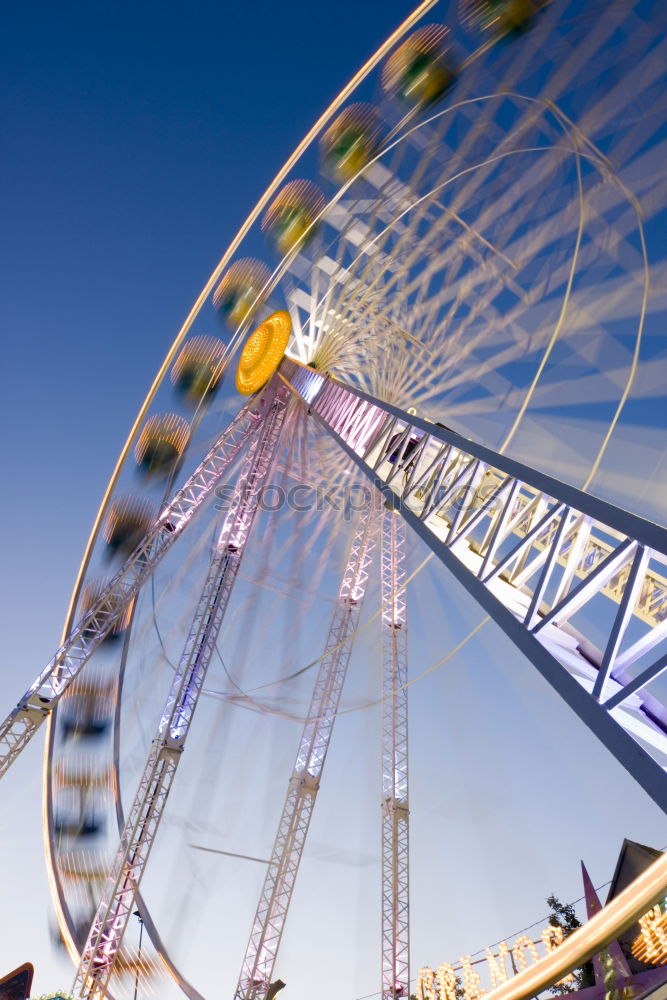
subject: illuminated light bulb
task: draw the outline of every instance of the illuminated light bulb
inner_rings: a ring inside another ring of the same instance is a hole
[[[416,994],[417,1000],[437,1000],[435,988],[435,975],[433,970],[428,967],[423,967],[418,974],[416,986]]]
[[[498,947],[500,964],[496,961],[496,957],[487,946],[485,954],[491,980],[492,988],[507,982],[508,976],[506,965],[506,958],[509,954],[509,947],[505,941],[501,941]]]
[[[42,995],[37,1000],[80,1000],[80,998],[69,993],[65,991],[56,991],[58,992]]]
[[[544,945],[546,953],[549,954],[562,944],[564,937],[563,929],[559,926],[550,925],[546,926],[541,933],[541,939]],[[559,981],[554,985],[561,985],[575,981],[575,976],[571,973]]]
[[[534,963],[539,962],[539,955],[533,941],[527,935],[521,935],[515,940],[512,952],[515,960],[521,971],[525,970],[528,964],[525,953],[527,949]]]
[[[439,994],[439,1000],[457,1000],[456,988],[457,986],[457,979],[456,974],[452,966],[447,963],[442,963],[437,970],[436,976]]]
[[[288,343],[291,331],[291,320],[288,312],[281,310],[272,314],[252,333],[246,342],[239,360],[236,377],[236,390],[243,395],[249,395],[258,391],[263,387],[276,370],[281,361]]]
[[[656,905],[639,919],[640,933],[632,945],[632,953],[634,957],[651,964],[657,965],[661,964],[667,960],[667,915],[663,914],[659,905]]]
[[[466,1000],[474,1000],[485,995],[486,991],[481,989],[481,984],[480,977],[472,968],[472,956],[468,955],[460,958],[463,974],[463,981],[464,993]]]

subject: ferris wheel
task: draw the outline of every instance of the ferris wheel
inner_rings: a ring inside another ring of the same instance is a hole
[[[236,866],[220,898],[257,900],[238,958],[237,1000],[270,1000],[281,985],[279,956],[328,752],[345,717],[376,708],[378,836],[382,843],[377,958],[383,1000],[410,995],[407,696],[419,671],[408,669],[409,590],[432,556],[471,598],[660,806],[667,806],[667,708],[659,677],[667,666],[667,537],[654,450],[638,448],[633,427],[663,391],[660,280],[666,262],[659,231],[664,218],[665,16],[658,3],[624,0],[587,5],[561,0],[467,0],[429,19],[433,1],[426,0],[386,41],[316,123],[259,202],[205,285],[156,376],[110,480],[84,556],[59,650],[0,729],[3,774],[46,718],[45,842],[60,933],[78,968],[74,992],[81,997],[179,990],[199,998],[197,934],[210,890],[201,856],[220,833]],[[374,691],[348,675],[355,645],[379,663]],[[135,912],[142,928],[137,948],[126,932]],[[408,563],[409,545],[424,558]],[[200,949],[227,946],[206,938]]]

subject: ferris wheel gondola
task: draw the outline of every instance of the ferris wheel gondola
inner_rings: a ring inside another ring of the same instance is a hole
[[[396,925],[395,909],[407,907],[407,790],[404,615],[390,595],[405,589],[404,540],[392,517],[427,458],[433,468],[420,487],[435,509],[447,496],[449,478],[468,473],[480,520],[487,496],[518,489],[505,462],[515,462],[583,493],[592,488],[623,506],[645,469],[641,456],[618,443],[625,405],[633,391],[651,392],[642,355],[652,251],[645,222],[662,214],[662,175],[650,177],[636,165],[659,123],[637,127],[631,107],[655,96],[656,73],[637,78],[631,97],[615,83],[639,63],[656,64],[655,31],[631,30],[636,19],[655,28],[656,8],[642,2],[604,5],[609,27],[569,3],[478,2],[449,11],[448,24],[419,25],[426,3],[381,48],[354,83],[377,71],[375,105],[348,87],[307,138],[320,141],[321,176],[307,176],[307,160],[297,150],[215,269],[158,373],[112,477],[89,542],[64,633],[81,617],[83,641],[116,632],[123,642],[103,645],[48,719],[46,844],[61,930],[73,955],[82,954],[81,995],[92,995],[108,982],[113,996],[133,989],[137,963],[104,936],[109,912],[123,929],[128,913],[110,908],[123,883],[110,884],[118,826],[133,818],[132,784],[140,777],[163,695],[172,690],[160,724],[181,740],[195,712],[179,651],[204,635],[209,666],[219,637],[200,629],[243,586],[245,544],[255,577],[235,611],[247,628],[258,587],[298,589],[297,569],[276,581],[265,571],[269,551],[307,562],[336,549],[338,533],[350,528],[349,505],[335,508],[332,496],[345,495],[358,442],[378,448],[376,471],[405,491],[355,533],[339,590],[328,578],[334,609],[323,660],[357,634],[374,532],[382,521],[381,565],[394,582],[383,595],[386,649],[384,701],[393,707],[388,732],[401,731],[399,778],[382,791],[393,825],[384,848],[401,860],[401,878],[386,884],[383,992],[387,998],[408,992],[407,915]],[[164,967],[190,997],[200,995],[172,927],[158,886],[150,885],[141,909],[151,943],[141,968],[141,991],[163,990]],[[237,991],[238,1000],[266,997],[293,887],[284,888],[278,916],[264,903],[283,844],[269,866]],[[655,638],[667,592],[661,572],[640,549],[604,585],[625,616],[633,593],[641,621]],[[324,491],[330,505],[307,513],[309,546],[258,497],[271,469],[281,469],[280,490],[291,476]],[[306,708],[299,688],[296,708],[259,691],[227,691],[228,700],[266,717],[294,714],[323,738],[320,775],[346,669],[339,658],[340,691]],[[525,504],[489,524],[486,542],[502,535],[504,522],[528,537],[548,515],[547,492],[521,479]],[[663,738],[667,717],[658,697],[633,687],[632,717],[641,747]],[[236,385],[252,398],[230,432],[224,430],[223,374],[243,343]],[[614,555],[598,537],[590,568],[546,547],[535,559],[561,565],[560,591]],[[118,564],[130,612],[93,584],[105,553]],[[215,496],[224,505],[223,529],[214,536],[194,515]],[[527,556],[496,589],[511,606],[526,580]],[[291,637],[323,610],[306,590],[297,620],[282,625]],[[148,764],[172,782],[180,744]],[[285,351],[298,372],[263,392]],[[263,232],[268,238],[265,263],[251,256],[242,239]],[[175,821],[164,841],[172,857],[190,841]],[[141,497],[131,479],[131,449],[148,475]],[[229,498],[216,494],[223,468],[239,476]],[[528,620],[538,613],[544,581],[521,605]],[[265,562],[251,560],[250,531],[263,533]],[[275,649],[267,683],[291,676]],[[598,691],[612,665],[603,655],[589,686]],[[452,506],[446,526],[450,541],[466,514]],[[610,480],[620,453],[628,463],[626,482]],[[229,333],[227,345],[208,333],[221,316]],[[356,429],[340,420],[339,382]],[[583,535],[571,536],[584,562],[592,550]],[[608,44],[613,25],[628,24],[622,43]],[[190,412],[175,412],[168,376]],[[173,545],[186,530],[190,548],[179,560]],[[473,555],[483,565],[495,556],[480,542]],[[308,394],[314,386],[331,398],[328,410]],[[328,383],[304,382],[298,366]],[[324,736],[317,723],[327,712],[332,724]],[[446,469],[441,445],[458,465]],[[265,944],[270,920],[275,920],[272,945]],[[300,855],[289,858],[295,879]],[[203,673],[195,692],[207,694]],[[179,817],[188,832],[186,804]]]

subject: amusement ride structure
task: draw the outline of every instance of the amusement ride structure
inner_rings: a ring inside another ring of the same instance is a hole
[[[659,679],[667,667],[667,530],[659,525],[660,505],[633,513],[633,484],[645,473],[617,444],[627,403],[657,395],[645,341],[660,305],[651,310],[650,287],[664,265],[658,238],[664,203],[665,15],[658,3],[624,0],[583,5],[573,0],[462,0],[432,24],[426,0],[380,48],[322,116],[271,184],[208,280],[157,374],[114,471],[89,539],[58,650],[0,727],[0,775],[46,721],[45,838],[59,931],[77,967],[73,994],[90,997],[157,990],[168,974],[190,998],[201,996],[166,943],[141,883],[169,820],[168,796],[194,739],[200,703],[217,695],[208,678],[225,624],[249,605],[247,563],[259,538],[287,558],[312,560],[299,627],[312,615],[311,597],[320,585],[331,590],[322,652],[312,666],[312,686],[270,856],[265,872],[236,987],[236,1000],[270,1000],[281,986],[276,963],[372,573],[379,571],[381,636],[381,986],[383,1000],[410,995],[409,880],[407,549],[417,537],[656,803],[667,809],[667,710]],[[286,523],[291,515],[264,502],[270,488],[287,495],[289,485],[325,492],[325,501],[307,514],[309,556]],[[143,954],[122,943],[134,912],[147,932]],[[260,711],[268,703],[237,686],[235,697]],[[231,381],[247,400],[229,419]],[[264,232],[272,249],[271,267],[256,256]],[[229,333],[224,341],[209,332],[222,319]],[[364,503],[349,504],[352,481]],[[584,434],[560,433],[580,423]],[[143,704],[141,727],[131,713]],[[343,566],[336,590],[332,567]]]

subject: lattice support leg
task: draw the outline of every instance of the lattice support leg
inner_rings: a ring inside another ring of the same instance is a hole
[[[405,523],[392,511],[383,517],[381,562],[382,584],[383,707],[382,732],[382,1000],[394,1000],[409,994],[409,856],[408,787],[407,657],[406,554]]]
[[[269,864],[236,991],[237,1000],[264,1000],[269,989],[278,950],[300,862],[348,667],[366,588],[377,523],[376,510],[369,508],[362,513],[343,577],[298,751]]]
[[[230,465],[241,452],[261,421],[263,399],[253,400],[244,407],[220,436],[194,472],[162,512],[151,529],[112,579],[107,587],[74,627],[61,647],[0,726],[0,778],[5,774],[110,631],[123,615],[127,606],[151,575],[159,563],[204,504]]]
[[[667,669],[667,529],[476,443],[289,359],[282,361],[279,375],[305,405],[309,413],[331,436],[521,652],[661,808],[667,809],[667,707],[651,686]]]
[[[262,490],[277,450],[286,407],[285,390],[264,396],[265,412],[260,431],[253,441],[234,492],[230,509],[226,515],[182,656],[157,729],[136,794],[122,833],[118,850],[82,954],[72,993],[85,998],[104,996],[126,928],[135,903],[136,895],[154,842],[190,727],[245,548],[259,505]]]

